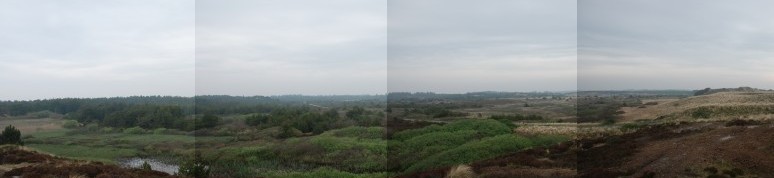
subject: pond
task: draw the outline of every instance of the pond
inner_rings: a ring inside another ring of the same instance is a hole
[[[165,172],[172,175],[176,174],[178,172],[179,166],[175,164],[169,164],[156,159],[149,158],[145,158],[133,157],[134,158],[130,158],[122,159],[118,160],[118,164],[123,167],[134,168],[141,168],[141,167],[145,161],[146,162],[150,165],[152,170],[161,171],[161,172]]]

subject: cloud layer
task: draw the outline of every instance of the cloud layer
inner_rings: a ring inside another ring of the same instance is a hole
[[[246,0],[223,1],[211,0],[201,0],[197,2],[196,41],[196,90],[197,94],[264,95],[295,94],[382,94],[386,92],[386,1],[339,0],[321,1],[297,0],[264,0],[260,1]]]
[[[389,1],[388,87],[390,91],[424,91],[447,92],[494,91],[539,91],[574,90],[576,86],[576,1],[566,0],[541,1],[527,0],[492,0],[480,1],[458,0],[427,0],[423,1],[405,0]]]
[[[62,1],[30,0],[28,1],[3,1],[0,7],[0,47],[0,81],[0,100],[70,97],[96,97],[157,94],[162,95],[193,95],[194,72],[194,2],[182,0],[176,1]]]
[[[233,0],[227,1],[205,0],[67,1],[29,0],[25,1],[1,1],[0,13],[0,100],[69,97],[92,97],[142,95],[177,95],[190,96],[196,94],[261,95],[298,94],[376,94],[401,91],[465,92],[478,91],[539,91],[632,89],[686,89],[748,86],[774,89],[774,39],[773,2],[764,0],[725,1],[611,0],[421,0],[326,0]]]
[[[761,0],[727,1],[710,1],[694,0],[680,1],[658,0],[586,0],[578,4],[579,66],[578,86],[580,90],[589,89],[688,89],[748,86],[774,89],[774,26],[774,12],[769,9],[774,6],[774,2]]]

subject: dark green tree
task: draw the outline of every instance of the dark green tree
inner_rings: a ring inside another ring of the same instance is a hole
[[[7,125],[0,136],[0,145],[5,144],[12,144],[23,145],[23,143],[21,139],[21,132],[12,125]]]
[[[152,170],[151,165],[146,161],[144,161],[141,167],[141,169],[146,170]]]
[[[217,126],[221,119],[217,116],[210,114],[206,114],[201,118],[200,122],[196,123],[198,129],[208,128],[212,128],[216,126]]]

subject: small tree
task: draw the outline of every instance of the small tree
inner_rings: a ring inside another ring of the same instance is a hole
[[[210,169],[207,162],[202,158],[201,154],[197,152],[194,156],[194,159],[187,161],[183,162],[183,163],[179,168],[178,172],[182,175],[187,176],[198,178],[205,178],[209,177],[210,171]]]
[[[215,127],[219,123],[221,119],[218,117],[214,115],[210,114],[205,114],[200,121],[201,122],[196,123],[197,130],[198,129],[207,128],[211,128]]]
[[[152,170],[151,165],[146,161],[144,161],[141,167],[141,169],[146,170]]]
[[[80,125],[77,121],[73,120],[66,120],[65,122],[64,120],[63,127],[65,128],[72,129],[76,128]]]
[[[21,139],[21,132],[13,126],[11,125],[7,125],[0,136],[0,145],[5,144],[14,144],[23,145],[23,143]]]

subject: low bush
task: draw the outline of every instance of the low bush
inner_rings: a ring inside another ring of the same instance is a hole
[[[159,135],[164,134],[168,133],[167,132],[167,129],[165,128],[158,128],[153,130],[153,134]]]
[[[457,147],[477,138],[478,136],[476,131],[470,130],[464,130],[466,131],[448,132],[438,132],[430,133],[411,138],[403,142],[398,141],[390,142],[390,148],[391,154],[395,160],[402,168],[406,168],[412,164],[435,154]]]
[[[66,120],[64,121],[62,126],[65,128],[72,129],[79,127],[80,124],[77,121],[73,120]]]
[[[703,118],[705,119],[710,117],[712,113],[712,112],[709,108],[703,107],[699,108],[698,108],[694,110],[693,110],[691,114],[693,118]]]
[[[481,137],[485,137],[511,133],[512,129],[508,126],[496,120],[488,119],[478,120],[474,120],[466,120],[458,121],[441,126],[437,125],[433,125],[426,127],[418,129],[413,129],[399,132],[393,135],[393,138],[397,140],[405,140],[421,135],[434,132],[451,132],[467,130],[473,130],[477,132]]]
[[[115,129],[111,127],[103,127],[105,128],[101,128],[100,131],[102,133],[111,133],[115,132]]]
[[[459,164],[464,164],[479,160],[491,158],[500,155],[508,153],[516,152],[523,149],[535,146],[541,146],[553,144],[567,140],[567,137],[559,136],[541,136],[529,138],[508,134],[481,139],[480,141],[470,142],[453,149],[442,152],[427,158],[413,165],[406,170],[408,172],[412,172]]]
[[[143,134],[147,131],[146,130],[140,127],[130,127],[132,128],[127,128],[123,130],[123,133],[128,134]]]
[[[328,131],[322,134],[332,134],[333,136],[340,137],[355,137],[359,138],[378,139],[382,138],[383,135],[385,131],[386,130],[382,127],[370,127],[352,126],[354,127],[350,127],[339,129]]]

